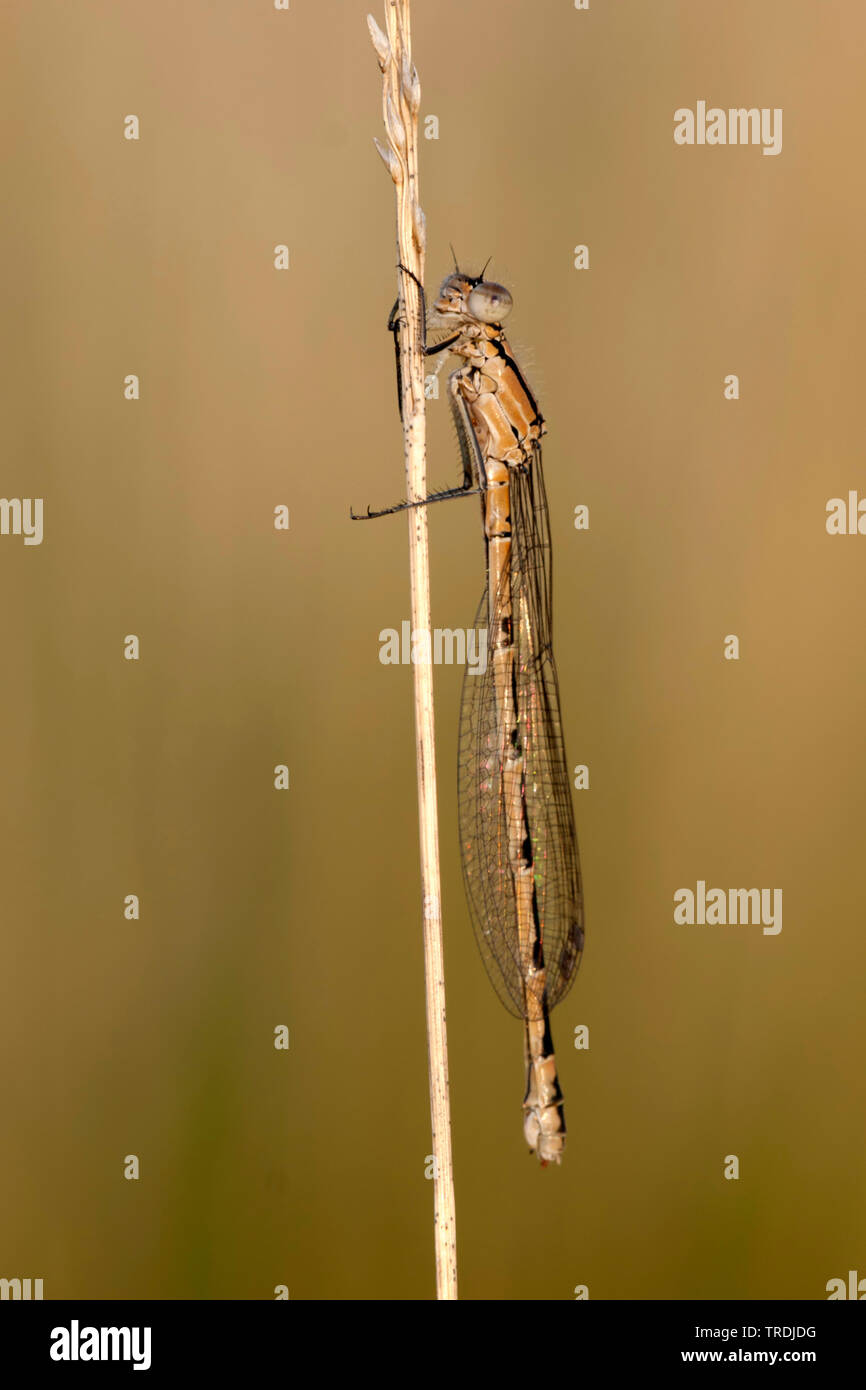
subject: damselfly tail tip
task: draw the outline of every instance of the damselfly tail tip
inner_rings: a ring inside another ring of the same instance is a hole
[[[552,1164],[556,1166],[560,1166],[562,1161],[562,1157],[561,1153],[554,1154],[543,1158],[540,1153],[535,1150],[530,1149],[529,1153],[537,1158],[539,1165],[542,1169],[546,1168]]]
[[[564,1117],[559,1106],[548,1106],[541,1116],[536,1107],[532,1106],[527,1108],[524,1120],[524,1136],[530,1151],[536,1158],[542,1168],[555,1164],[558,1167],[561,1163],[566,1140]]]

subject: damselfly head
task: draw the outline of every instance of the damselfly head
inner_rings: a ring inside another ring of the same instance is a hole
[[[458,271],[446,277],[442,283],[433,306],[435,313],[456,317],[465,317],[467,312],[466,302],[476,282],[471,278]]]
[[[509,291],[502,285],[458,272],[445,277],[433,306],[437,314],[452,318],[471,319],[490,325],[498,325],[512,309],[513,302]]]

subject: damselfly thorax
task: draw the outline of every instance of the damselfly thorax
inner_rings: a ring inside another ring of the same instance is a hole
[[[463,871],[473,925],[486,969],[504,1005],[524,1020],[527,1075],[523,1126],[527,1142],[543,1164],[560,1161],[565,1144],[565,1120],[548,1015],[573,983],[584,941],[582,889],[553,653],[550,533],[541,461],[541,438],[547,431],[533,394],[501,328],[513,301],[504,286],[456,271],[442,283],[429,324],[446,335],[426,348],[429,356],[449,349],[463,362],[449,377],[448,389],[463,460],[463,485],[387,511],[470,493],[480,494],[487,563],[487,580],[475,623],[485,634],[491,657],[485,677],[464,678],[460,723],[459,812]]]
[[[464,359],[466,365],[451,375],[449,385],[452,395],[464,401],[479,450],[479,463],[500,462],[513,467],[528,462],[530,446],[547,431],[532,393],[519,368],[499,322],[489,322],[474,316],[480,313],[504,316],[511,308],[511,296],[502,286],[482,283],[478,285],[459,274],[446,279],[435,302],[431,325],[454,323],[458,325],[458,336],[448,343],[449,351]],[[490,480],[480,477],[479,485]]]

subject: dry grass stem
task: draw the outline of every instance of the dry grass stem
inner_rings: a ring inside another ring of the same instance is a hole
[[[383,76],[383,111],[387,145],[375,142],[396,186],[398,281],[401,313],[400,346],[403,427],[407,490],[410,500],[426,496],[425,378],[423,292],[425,237],[424,217],[418,199],[417,117],[421,91],[411,56],[409,0],[385,0],[386,33],[368,15],[368,24]],[[438,1299],[457,1299],[455,1203],[451,1143],[434,729],[432,664],[413,664],[429,1072],[434,1166],[434,1237]],[[412,632],[431,632],[427,508],[419,507],[408,510]]]

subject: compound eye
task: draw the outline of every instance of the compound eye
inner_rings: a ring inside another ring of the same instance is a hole
[[[471,290],[467,302],[468,313],[481,322],[490,325],[500,324],[510,311],[513,305],[512,296],[505,287],[494,282],[482,282]]]

